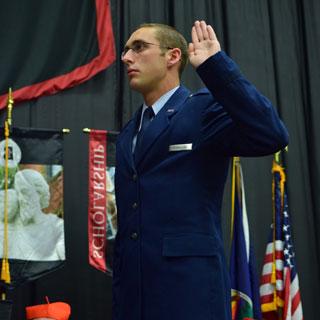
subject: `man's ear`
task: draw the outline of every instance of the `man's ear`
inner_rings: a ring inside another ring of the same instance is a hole
[[[168,67],[171,67],[177,64],[181,59],[181,50],[178,48],[168,49],[168,58],[167,63]]]

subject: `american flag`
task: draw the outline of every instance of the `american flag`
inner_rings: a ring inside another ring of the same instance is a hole
[[[264,319],[275,320],[303,320],[302,304],[301,302],[298,276],[295,261],[289,216],[287,197],[285,189],[285,173],[283,168],[274,162],[273,167],[273,191],[274,213],[274,218],[266,251],[261,280],[260,292],[261,306]]]

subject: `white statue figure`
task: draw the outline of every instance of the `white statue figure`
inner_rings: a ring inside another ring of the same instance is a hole
[[[11,204],[12,211],[9,215],[15,218],[8,222],[9,240],[9,249],[8,251],[10,259],[16,259],[38,261],[48,261],[65,260],[64,231],[64,220],[50,213],[45,213],[41,210],[48,207],[50,198],[49,186],[45,179],[38,171],[31,169],[25,169],[17,172],[15,176],[14,191],[16,192],[15,199],[12,195],[12,202],[16,201],[20,210],[14,215],[14,208],[16,208],[16,204]],[[3,224],[2,222],[0,229],[0,235],[4,233],[1,231]],[[1,242],[0,249],[3,246]]]

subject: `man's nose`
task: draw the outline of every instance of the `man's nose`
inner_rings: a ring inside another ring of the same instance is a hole
[[[121,59],[123,63],[127,64],[131,62],[132,62],[133,52],[133,51],[134,50],[131,49],[127,50],[123,55],[122,53]]]

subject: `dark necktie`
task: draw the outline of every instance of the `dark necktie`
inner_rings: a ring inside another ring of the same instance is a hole
[[[143,115],[141,126],[140,130],[137,135],[136,145],[135,147],[134,154],[136,155],[139,149],[140,149],[143,142],[143,136],[145,131],[150,124],[153,119],[155,115],[153,110],[152,107],[147,107],[144,112]]]

